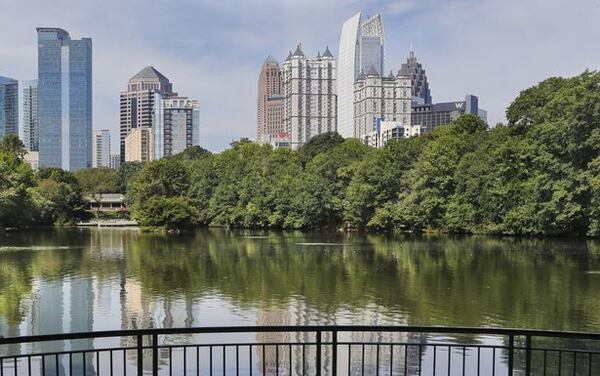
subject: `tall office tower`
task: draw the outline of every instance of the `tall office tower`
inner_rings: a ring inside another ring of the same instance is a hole
[[[14,134],[18,135],[18,81],[7,77],[0,76],[0,139],[9,134]]]
[[[422,64],[417,61],[413,51],[410,51],[409,56],[406,63],[402,64],[398,74],[408,76],[412,82],[412,95],[415,100],[416,104],[432,104],[432,99],[427,79],[426,72],[422,67]]]
[[[111,143],[109,130],[97,130],[93,132],[93,153],[92,167],[95,168],[102,168],[100,167],[109,168],[110,167]]]
[[[327,47],[322,56],[319,52],[316,58],[307,58],[302,50],[301,44],[297,46],[295,53],[289,55],[283,65],[284,107],[284,124],[293,149],[305,143],[312,137],[323,133],[337,130],[336,107],[336,93],[335,80],[336,61]]]
[[[395,76],[391,71],[388,77],[381,77],[373,66],[367,74],[362,73],[354,85],[354,121],[355,137],[359,138],[368,133],[376,131],[377,125],[379,121],[388,121],[399,122],[407,126],[411,124],[411,80],[406,76],[399,75]]]
[[[188,99],[187,97],[174,97],[164,98],[159,94],[155,94],[154,134],[154,159],[159,159],[166,156],[171,156],[181,152],[190,146],[199,145],[199,109],[197,101]]]
[[[124,141],[125,156],[120,158],[123,162],[146,162],[154,159],[154,145],[153,128],[144,126],[142,127],[137,127],[132,129],[127,136]]]
[[[126,154],[125,145],[125,140],[132,130],[136,128],[143,127],[151,128],[154,123],[154,95],[159,94],[165,97],[178,95],[173,92],[173,87],[169,80],[152,66],[146,66],[129,80],[127,90],[120,93],[120,148],[121,162],[125,161]]]
[[[368,73],[373,66],[378,74],[382,75],[384,71],[384,33],[381,15],[375,15],[362,22],[362,16],[360,12],[343,23],[338,54],[338,74],[337,79],[338,109],[337,115],[338,121],[338,133],[344,137],[355,137],[354,124],[354,83],[362,73]]]
[[[92,153],[92,42],[90,38],[72,40],[67,32],[58,28],[37,28],[38,42],[38,105],[39,127],[39,166],[56,167],[71,171],[91,167]]]
[[[277,61],[270,55],[263,64],[259,75],[258,86],[257,109],[257,142],[262,143],[267,143],[271,141],[271,138],[276,137],[284,132],[283,121],[283,111],[284,113],[281,70]]]
[[[113,169],[117,170],[120,168],[121,162],[121,158],[119,154],[111,154],[110,157],[110,168]]]
[[[38,80],[21,81],[21,116],[20,137],[25,146],[28,151],[39,151],[39,128],[38,105]]]

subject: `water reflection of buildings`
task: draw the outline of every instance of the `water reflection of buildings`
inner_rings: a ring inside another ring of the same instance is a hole
[[[348,345],[338,345],[338,374],[362,375],[363,362],[365,374],[377,374],[376,365],[379,364],[379,374],[390,374],[390,361],[393,361],[392,374],[404,374],[405,362],[404,347],[395,345],[392,356],[389,345],[380,346],[378,353],[376,346],[369,345],[365,346],[363,359],[362,344],[391,343],[424,343],[424,338],[419,334],[383,332],[352,332],[338,334],[338,342],[349,342],[358,344],[351,347],[350,372],[348,368]],[[323,325],[402,325],[406,322],[392,321],[382,313],[381,307],[370,307],[359,314],[349,315],[338,312],[330,315],[301,301],[294,300],[285,306],[264,307],[257,311],[257,326],[286,326]],[[280,346],[278,353],[275,346],[266,346],[263,353],[263,347],[258,345],[255,349],[256,362],[255,366],[258,373],[275,374],[279,366],[279,374],[289,374],[290,366],[290,346]],[[303,346],[291,346],[291,367],[293,375],[314,374],[316,370],[316,346],[305,346],[303,354]],[[285,332],[281,333],[257,333],[256,337],[257,343],[314,343],[316,338],[314,333],[302,333]],[[322,373],[331,374],[332,356],[332,345],[323,345],[321,354],[322,360]],[[413,370],[418,366],[419,353],[418,346],[409,348],[406,369]],[[322,342],[332,342],[332,336],[330,332],[323,332]],[[307,361],[303,366],[302,358]]]

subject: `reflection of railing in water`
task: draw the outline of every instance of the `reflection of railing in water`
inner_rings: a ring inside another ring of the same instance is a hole
[[[493,375],[535,374],[600,375],[600,333],[566,332],[511,329],[389,326],[266,326],[262,327],[236,327],[147,329],[0,338],[0,352],[8,345],[21,347],[22,353],[0,355],[0,375],[145,375],[173,374],[290,375],[459,375]],[[97,341],[109,339],[118,340],[124,338],[134,338],[133,346],[104,346],[55,352],[32,353],[23,350],[33,344],[72,341],[84,339]],[[256,333],[286,333],[285,340],[264,342],[251,340]]]

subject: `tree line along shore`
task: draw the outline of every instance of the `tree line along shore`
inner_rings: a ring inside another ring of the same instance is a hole
[[[524,91],[506,108],[507,123],[490,128],[474,115],[465,115],[424,135],[388,142],[384,148],[376,149],[362,144],[356,139],[344,139],[333,132],[319,135],[297,150],[278,149],[244,140],[232,143],[230,149],[214,154],[196,146],[175,156],[145,163],[125,163],[119,170],[89,169],[72,173],[54,168],[41,168],[35,172],[23,161],[24,151],[17,137],[7,136],[0,142],[0,227],[21,227],[71,224],[95,214],[84,211],[83,198],[92,193],[120,192],[125,194],[130,216],[143,227],[176,230],[205,226],[221,226],[246,228],[313,229],[324,228],[390,232],[394,231],[502,234],[509,235],[568,235],[600,237],[600,73],[587,71],[573,78],[550,78]]]

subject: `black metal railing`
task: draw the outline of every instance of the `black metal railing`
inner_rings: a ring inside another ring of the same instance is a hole
[[[183,328],[126,330],[0,338],[0,376],[19,375],[281,375],[600,375],[600,333],[568,332],[490,328],[382,326],[270,326],[244,327]]]

